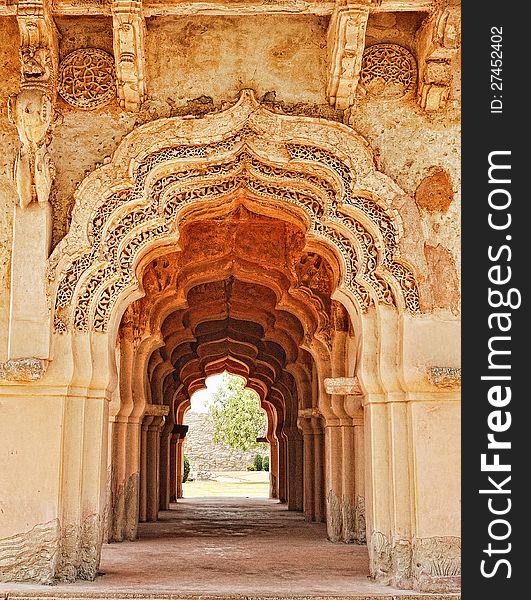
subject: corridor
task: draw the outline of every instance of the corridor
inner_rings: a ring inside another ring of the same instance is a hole
[[[366,546],[330,542],[326,540],[325,524],[306,522],[301,513],[288,511],[285,504],[269,499],[223,498],[187,498],[172,504],[170,510],[161,512],[157,522],[139,524],[139,541],[108,544],[103,545],[100,577],[94,582],[79,581],[72,584],[60,584],[47,589],[33,584],[0,584],[0,593],[10,591],[9,598],[55,598],[130,598],[133,592],[135,598],[178,598],[196,596],[210,597],[261,596],[323,596],[375,598],[401,596],[411,597],[411,593],[375,583],[368,579],[368,556]],[[436,595],[438,599],[450,599],[456,596]],[[414,597],[425,597],[417,592]],[[434,595],[426,594],[426,600]]]

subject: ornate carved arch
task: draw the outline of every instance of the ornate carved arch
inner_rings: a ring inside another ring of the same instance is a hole
[[[334,249],[341,262],[341,287],[352,294],[362,312],[375,303],[391,304],[413,312],[419,311],[419,294],[412,268],[400,258],[398,244],[401,233],[400,217],[390,206],[390,200],[401,191],[388,177],[376,170],[371,152],[366,142],[345,125],[318,119],[278,115],[260,107],[251,91],[245,90],[236,105],[224,112],[193,120],[181,118],[163,119],[139,128],[126,137],[116,152],[112,162],[93,172],[78,189],[70,231],[51,256],[49,264],[50,295],[53,302],[55,331],[106,331],[115,305],[120,297],[139,286],[135,270],[140,259],[150,248],[178,242],[180,226],[190,211],[206,203],[215,203],[239,194],[258,203],[273,205],[282,211],[298,215],[306,224],[307,236]]]

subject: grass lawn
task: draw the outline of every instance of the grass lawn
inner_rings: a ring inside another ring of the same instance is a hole
[[[183,498],[211,496],[269,497],[269,472],[235,471],[230,472],[215,472],[216,480],[202,481],[194,481],[183,483]]]

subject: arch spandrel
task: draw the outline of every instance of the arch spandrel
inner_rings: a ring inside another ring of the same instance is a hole
[[[341,274],[339,286],[352,296],[359,312],[379,302],[415,312],[419,310],[418,290],[413,269],[399,257],[398,241],[402,231],[399,214],[388,206],[400,190],[390,179],[376,169],[372,153],[366,141],[344,125],[320,119],[279,115],[259,106],[251,92],[244,91],[236,105],[223,112],[192,120],[180,118],[164,119],[140,127],[125,138],[111,162],[90,175],[77,191],[71,229],[49,260],[50,297],[54,300],[55,331],[108,331],[114,307],[125,294],[138,294],[137,265],[153,247],[177,244],[181,219],[186,211],[209,202],[223,203],[227,197],[236,194],[281,210],[291,206],[305,213],[309,222],[307,237],[329,248],[339,258]],[[273,161],[264,158],[264,149],[276,148]],[[389,196],[382,198],[370,187],[372,182]]]

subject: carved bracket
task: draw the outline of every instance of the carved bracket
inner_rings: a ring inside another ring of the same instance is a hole
[[[365,35],[371,0],[366,0],[365,2],[349,3],[337,2],[331,18],[328,34],[329,60],[329,71],[327,91],[327,96],[330,104],[338,109],[345,109],[353,104],[361,70],[362,60],[365,43]]]
[[[57,93],[58,39],[57,30],[51,14],[51,0],[20,0],[17,9],[17,18],[20,34],[21,90],[18,95],[9,99],[9,117],[18,129],[21,146],[14,165],[14,177],[19,199],[20,206],[24,208],[34,201],[47,203],[55,172],[47,148],[50,141],[50,132],[54,117],[54,105]]]
[[[418,92],[418,104],[427,111],[435,111],[444,107],[448,99],[452,82],[452,71],[451,64],[459,49],[459,15],[456,10],[444,9],[435,12],[428,17],[417,34],[417,48],[419,73]]]
[[[121,108],[129,112],[137,111],[144,100],[146,95],[145,76],[145,53],[144,48],[146,28],[141,1],[133,0],[114,0],[112,4],[113,28],[113,40],[116,69],[116,76],[118,100]]]

